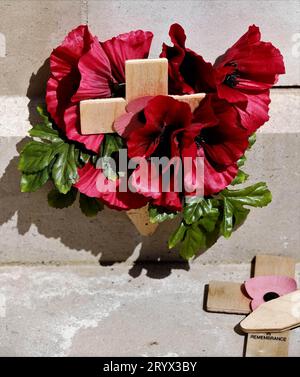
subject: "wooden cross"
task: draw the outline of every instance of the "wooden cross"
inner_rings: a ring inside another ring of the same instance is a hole
[[[168,95],[168,60],[164,58],[159,59],[146,59],[126,60],[125,65],[126,89],[126,98],[110,98],[90,100],[85,100],[80,102],[80,113],[81,133],[84,135],[108,133],[114,133],[115,131],[113,127],[114,121],[125,112],[127,103],[140,97],[149,96]],[[126,213],[142,235],[151,235],[159,224],[151,224],[149,219],[147,207],[137,210],[131,210]],[[179,96],[171,96],[176,99],[188,103],[193,111],[205,96],[205,92],[196,94]]]
[[[243,284],[231,282],[223,282],[213,281],[209,283],[206,306],[207,311],[212,312],[243,314],[248,314],[251,312],[250,305],[251,299],[246,296]],[[261,333],[249,334],[246,338],[246,345],[245,356],[288,356],[288,351],[289,331],[279,333]],[[254,276],[281,275],[295,278],[295,260],[291,258],[266,255],[259,255],[255,257],[254,272]]]

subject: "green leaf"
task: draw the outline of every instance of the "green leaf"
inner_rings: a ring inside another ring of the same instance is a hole
[[[171,249],[184,239],[185,233],[187,228],[184,222],[182,221],[179,226],[173,233],[169,238],[168,242],[168,246],[170,250]]]
[[[249,177],[249,175],[243,171],[242,170],[238,170],[238,172],[236,176],[232,182],[231,181],[231,185],[235,185],[244,183]]]
[[[212,202],[210,199],[206,199],[202,197],[191,197],[185,204],[183,215],[184,219],[187,224],[192,224],[200,220],[201,217],[208,213],[212,210]]]
[[[30,174],[35,173],[44,169],[49,165],[54,156],[53,151],[51,145],[36,141],[32,141],[27,143],[21,152],[18,167],[19,171],[20,169],[23,173]]]
[[[248,139],[249,144],[247,150],[250,150],[256,141],[256,135],[254,132]],[[245,155],[243,155],[237,162],[237,164],[239,168],[243,166],[245,163],[247,159]]]
[[[234,190],[225,189],[221,193],[222,196],[228,198],[232,202],[242,205],[247,205],[255,207],[261,207],[265,206],[271,202],[272,198],[271,192],[269,190],[265,182],[260,182],[242,189]]]
[[[71,189],[72,185],[77,181],[78,177],[77,168],[75,158],[75,149],[74,145],[65,143],[60,145],[58,149],[56,150],[57,156],[52,169],[52,178],[56,187],[61,193],[65,194]]]
[[[37,111],[40,116],[42,120],[44,125],[52,129],[52,124],[48,117],[46,108],[43,106],[39,105],[38,107],[37,105]]]
[[[187,260],[191,258],[196,255],[199,250],[204,247],[205,247],[205,235],[202,231],[197,225],[198,224],[193,224],[187,228],[184,239],[181,246],[180,253],[180,254],[183,258]]]
[[[248,140],[249,142],[248,150],[250,150],[256,141],[256,133],[253,133],[249,138]]]
[[[88,162],[89,162],[90,158],[95,155],[84,152],[79,149],[75,148],[75,157],[76,165],[81,168]]]
[[[20,185],[21,189],[21,192],[34,192],[38,189],[48,181],[49,177],[48,169],[47,168],[43,169],[43,170],[33,174],[27,174],[23,173],[21,177],[21,181]]]
[[[33,127],[29,132],[30,136],[39,138],[43,140],[47,140],[51,142],[61,142],[61,138],[59,136],[58,132],[52,128],[44,124],[40,124],[33,126]]]
[[[238,168],[242,167],[245,163],[246,161],[246,157],[244,154],[237,162],[237,164]]]
[[[250,210],[243,206],[262,207],[267,205],[271,202],[272,198],[271,192],[268,190],[267,186],[264,182],[260,182],[253,185],[242,189],[236,190],[231,190],[227,189],[223,190],[220,194],[220,202],[222,202],[223,208],[223,216],[221,225],[220,229],[221,233],[225,238],[229,238],[232,233],[233,229],[244,222]]]
[[[211,210],[204,215],[204,217],[199,220],[198,224],[202,226],[207,232],[213,232],[216,226],[217,221],[219,217],[219,212],[218,208],[211,208]]]
[[[113,166],[113,161],[111,157],[106,156],[101,158],[101,169],[103,170],[103,174],[110,180],[114,181],[118,178],[118,174],[117,173],[114,164]]]
[[[164,222],[164,221],[173,219],[177,216],[178,212],[176,212],[166,211],[164,208],[155,206],[149,206],[148,213],[149,211],[150,222],[153,223],[159,223]]]
[[[118,152],[123,146],[123,141],[121,137],[119,135],[115,134],[105,134],[105,138],[101,145],[101,149],[100,156],[103,157],[108,156],[106,157],[111,157],[113,153]]]
[[[221,233],[225,238],[229,238],[231,236],[233,229],[234,224],[233,223],[233,218],[234,214],[233,211],[233,207],[229,200],[228,201],[225,197],[224,199],[224,203],[223,220],[221,224],[221,228],[220,229]]]
[[[90,154],[86,153],[82,151],[80,151],[79,154],[79,160],[83,163],[81,164],[85,164],[89,161],[90,157]]]
[[[104,175],[109,179],[112,180],[116,180],[118,177],[117,173],[111,163],[111,159],[112,159],[114,154],[119,151],[119,149],[123,147],[123,142],[122,138],[118,135],[114,134],[106,134],[104,140],[101,145],[101,149],[98,157],[101,158],[102,163],[101,167],[103,170]]]
[[[48,194],[48,202],[49,206],[60,209],[65,208],[66,208],[72,205],[76,199],[77,193],[77,189],[73,187],[72,187],[70,191],[68,193],[64,194],[60,193],[57,189],[52,189]]]
[[[77,166],[83,166],[91,156],[89,154],[80,150],[80,146],[67,142],[60,137],[59,133],[53,126],[46,112],[42,107],[38,107],[37,110],[41,117],[42,123],[34,126],[29,133],[32,137],[38,138],[42,141],[31,141],[21,150],[18,168],[22,171],[23,175],[32,175],[23,177],[21,181],[21,189],[25,191],[35,190],[50,178],[53,180],[56,187],[62,194],[66,194],[71,188],[78,178]],[[40,171],[44,173],[33,176]]]
[[[104,208],[104,206],[102,202],[101,202],[96,198],[92,198],[85,195],[81,193],[80,196],[79,202],[81,211],[88,217],[93,217],[97,215],[100,210],[101,212]]]

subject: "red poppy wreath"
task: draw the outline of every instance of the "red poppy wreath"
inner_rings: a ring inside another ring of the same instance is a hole
[[[244,183],[249,177],[242,169],[246,159],[245,154],[254,144],[256,131],[269,119],[270,89],[285,71],[282,54],[270,43],[261,41],[259,28],[253,25],[240,39],[212,64],[204,60],[202,56],[186,47],[186,36],[182,26],[173,24],[169,33],[172,45],[163,44],[159,59],[148,59],[153,34],[148,31],[132,31],[101,43],[84,24],[71,31],[60,46],[53,50],[50,57],[51,74],[47,84],[46,108],[37,107],[42,120],[29,131],[32,140],[26,144],[20,154],[21,192],[34,192],[51,179],[54,185],[48,196],[49,205],[58,208],[68,207],[74,203],[78,194],[81,211],[88,216],[94,216],[106,206],[118,210],[147,210],[151,224],[179,217],[181,222],[169,239],[170,249],[179,244],[182,257],[189,259],[213,243],[222,235],[226,238],[244,222],[249,212],[249,207],[263,207],[270,203],[272,195],[263,181],[243,188],[232,187]],[[89,131],[84,130],[85,126],[91,127]]]

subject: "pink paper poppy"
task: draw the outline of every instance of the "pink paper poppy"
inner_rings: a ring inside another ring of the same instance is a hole
[[[245,282],[245,288],[248,295],[252,298],[251,305],[251,309],[254,310],[262,304],[273,299],[277,298],[281,296],[297,290],[297,284],[295,279],[285,276],[269,275],[271,276],[261,276],[255,277],[250,279]]]

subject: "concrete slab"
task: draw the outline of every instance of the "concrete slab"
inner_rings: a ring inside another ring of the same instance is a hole
[[[144,274],[134,279],[128,273],[129,267],[123,264],[113,267],[88,266],[46,267],[0,267],[0,356],[242,356],[244,337],[235,332],[234,328],[244,316],[207,313],[202,309],[204,286],[212,279],[231,281],[242,281],[249,276],[250,265],[232,265],[206,266],[194,264],[189,272],[180,270],[174,271],[165,279],[163,266],[151,265],[156,272],[156,279],[151,279]],[[300,356],[300,334],[299,329],[292,332],[290,347],[290,356]]]
[[[161,51],[162,42],[169,42],[168,37],[169,26],[176,21],[185,28],[188,36],[188,46],[204,56],[204,58],[212,62],[236,41],[247,30],[249,25],[255,24],[260,26],[264,41],[272,41],[281,51],[285,59],[287,74],[280,78],[279,85],[300,85],[300,32],[299,28],[300,10],[300,0],[225,0],[184,0],[147,0],[137,1],[115,0],[88,0],[88,21],[93,32],[99,36],[101,41],[123,32],[138,29],[145,29],[153,31],[155,35],[153,43],[152,56],[156,58]]]

